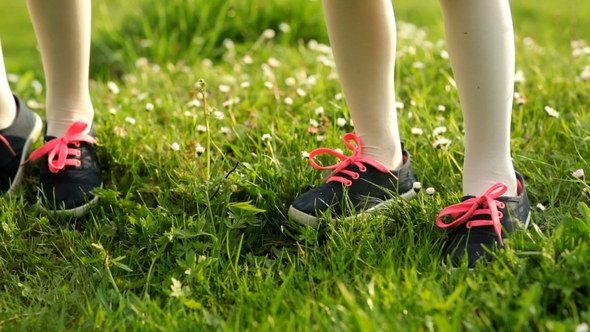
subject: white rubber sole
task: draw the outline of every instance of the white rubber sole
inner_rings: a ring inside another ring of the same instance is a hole
[[[53,217],[72,217],[77,218],[82,216],[89,212],[90,208],[98,202],[99,198],[98,196],[94,196],[94,198],[83,205],[72,209],[64,210],[66,209],[60,210],[52,210],[44,208],[42,204],[38,204],[40,211],[44,214]],[[103,184],[102,182],[99,188],[103,189]]]
[[[297,209],[292,206],[290,206],[288,213],[291,220],[293,220],[302,225],[307,226],[314,228],[317,228],[319,221],[318,217],[313,216],[301,211]],[[378,211],[387,209],[388,206],[395,202],[397,198],[393,198],[382,202],[374,206],[369,209],[362,211],[358,214],[344,218],[345,221],[350,220],[359,216],[366,213],[374,213]],[[420,189],[416,190],[413,188],[407,192],[401,194],[398,196],[407,201],[411,200],[417,196]]]
[[[529,223],[530,225],[531,217],[531,213],[529,209],[529,215],[528,213],[527,220],[525,222],[524,228],[525,230],[528,229]]]
[[[9,194],[14,194],[21,185],[24,178],[25,168],[22,164],[26,161],[28,157],[28,153],[39,136],[43,127],[43,123],[41,119],[38,115],[34,113],[35,119],[35,125],[30,135],[27,139],[24,146],[23,151],[20,162],[20,166],[8,191]]]

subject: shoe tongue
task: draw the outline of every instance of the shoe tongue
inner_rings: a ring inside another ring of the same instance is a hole
[[[476,198],[477,196],[470,195],[466,195],[461,198],[461,202],[463,202],[469,199]],[[507,197],[503,196],[501,196],[499,197],[494,199],[495,201],[506,202]]]
[[[44,142],[46,143],[57,138],[59,138],[58,137],[47,135],[45,135],[44,138]],[[93,137],[97,137],[96,136],[94,129],[94,126],[92,126],[87,134]],[[46,134],[47,127],[45,130],[44,134]]]
[[[469,199],[476,198],[476,196],[470,195],[466,195],[461,198],[461,202],[463,202]]]
[[[352,164],[350,165],[349,165],[342,170],[345,170],[359,173],[360,171],[359,167],[356,165]],[[351,176],[347,175],[341,171],[337,173],[339,176],[344,176],[348,178],[351,178]],[[369,168],[372,168],[372,166],[363,163],[363,164],[369,171]]]
[[[475,220],[473,219],[484,220],[490,220],[492,219],[490,215],[488,214],[474,213],[474,215],[468,220]],[[466,195],[461,198],[461,202],[464,202],[469,199],[476,198],[477,196],[470,195]],[[484,204],[482,202],[477,208],[477,209],[481,209],[485,208]]]
[[[471,199],[477,198],[477,196],[470,195],[466,195],[461,198],[461,202],[465,202],[466,200]],[[480,203],[482,204],[479,204],[478,208],[482,208],[484,207],[484,203]]]

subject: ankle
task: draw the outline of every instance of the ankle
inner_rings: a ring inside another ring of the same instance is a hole
[[[502,174],[494,172],[479,172],[476,174],[469,174],[465,173],[463,184],[463,191],[465,195],[479,196],[486,192],[490,187],[499,182],[504,183],[508,189],[502,196],[511,197],[518,195],[518,184],[514,170],[510,173],[507,172]]]
[[[382,149],[371,147],[363,147],[362,157],[367,158],[373,159],[381,163],[386,166],[390,170],[395,170],[400,168],[404,163],[402,150],[399,146],[396,150],[388,149]]]
[[[3,105],[0,109],[0,130],[5,129],[11,126],[15,121],[18,114],[18,106],[13,96],[8,102],[1,104]]]
[[[69,119],[49,120],[48,118],[47,123],[47,127],[46,136],[55,137],[63,137],[73,124],[80,120],[76,119],[71,120]],[[88,124],[87,128],[85,129],[83,133],[86,134],[90,131],[93,122],[91,117],[91,119],[79,119]]]

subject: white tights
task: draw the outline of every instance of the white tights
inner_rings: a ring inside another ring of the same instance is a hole
[[[481,195],[495,182],[505,182],[510,189],[504,194],[513,197],[516,193],[516,180],[510,154],[510,125],[512,104],[515,55],[512,21],[508,0],[440,0],[442,6],[450,58],[462,106],[465,125],[465,155],[463,188],[464,194]],[[363,156],[375,159],[392,169],[398,167],[402,161],[399,133],[395,103],[394,76],[396,35],[394,14],[390,0],[323,0],[328,31],[339,75],[357,134],[363,146]]]

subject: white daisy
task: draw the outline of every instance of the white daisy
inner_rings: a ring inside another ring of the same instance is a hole
[[[579,169],[575,171],[571,174],[576,178],[580,178],[584,177],[584,171],[583,169]]]
[[[413,134],[417,136],[419,136],[423,134],[423,130],[419,128],[414,127],[414,128],[411,129],[412,134]]]
[[[109,81],[108,83],[107,81],[107,86],[112,93],[114,94],[118,94],[120,91],[120,90],[118,86],[115,82],[111,81]]]
[[[447,128],[444,126],[441,126],[434,128],[433,132],[433,136],[439,136],[447,131]]]
[[[280,29],[283,33],[287,33],[291,31],[291,28],[288,23],[284,22],[283,22],[279,24],[279,31]]]
[[[549,106],[545,106],[544,109],[548,114],[550,116],[557,118],[559,118],[559,112],[556,111],[556,110]]]
[[[269,134],[263,134],[261,138],[262,141],[266,143],[270,142],[272,140],[272,136]]]

